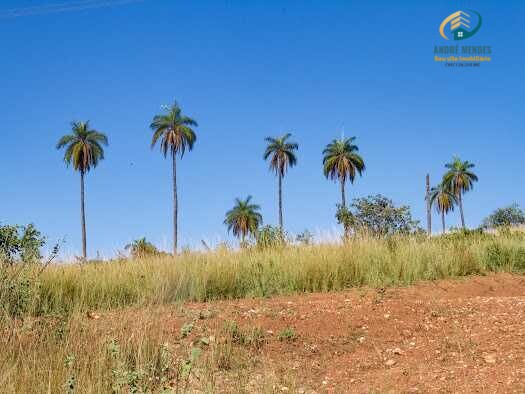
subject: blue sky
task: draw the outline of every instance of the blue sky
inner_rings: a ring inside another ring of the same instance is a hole
[[[169,250],[171,237],[171,200],[170,165],[157,150],[151,152],[149,123],[162,105],[177,100],[185,112],[199,121],[197,146],[179,164],[180,245],[197,246],[202,238],[212,243],[228,238],[223,223],[225,211],[232,207],[234,198],[250,194],[261,205],[266,224],[277,223],[276,180],[262,159],[265,138],[289,131],[300,145],[298,166],[290,170],[284,182],[284,225],[290,232],[335,230],[334,211],[340,197],[338,185],[322,177],[321,149],[339,135],[354,136],[368,167],[364,175],[346,190],[348,198],[380,193],[411,207],[416,218],[424,221],[424,177],[428,171],[435,183],[442,176],[444,164],[455,154],[475,163],[480,181],[464,199],[467,224],[474,227],[495,208],[515,202],[525,206],[525,160],[523,51],[524,7],[517,1],[340,2],[208,1],[191,2],[154,0],[104,8],[6,18],[6,10],[50,4],[53,0],[2,1],[0,6],[2,143],[0,147],[0,221],[4,223],[34,223],[52,240],[66,236],[65,252],[80,254],[79,176],[63,164],[61,153],[53,149],[58,138],[69,131],[70,120],[90,120],[93,126],[109,135],[106,160],[87,178],[88,252],[111,255],[132,239],[144,236]],[[437,31],[442,20],[457,9],[475,9],[484,17],[482,29],[463,45],[492,45],[493,61],[478,68],[451,69],[433,61],[433,46],[446,44]],[[447,218],[450,225],[458,224],[457,212]]]

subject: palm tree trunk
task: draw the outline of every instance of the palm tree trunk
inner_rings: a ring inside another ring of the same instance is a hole
[[[426,198],[427,218],[427,231],[429,238],[432,234],[432,217],[431,213],[430,194],[430,176],[428,173],[426,176]]]
[[[282,175],[283,174],[279,173],[278,180],[278,194],[279,214],[279,225],[281,233],[283,232],[283,222],[282,203]]]
[[[466,229],[464,215],[463,208],[462,197],[462,193],[460,192],[458,196],[459,202],[460,213],[461,221],[463,229]]]
[[[172,165],[173,173],[172,171],[173,191],[173,254],[176,255],[177,253],[178,225],[178,202],[177,189],[176,166],[176,154],[172,151]]]
[[[442,226],[442,231],[444,235],[446,231],[445,220],[445,215],[444,211],[441,212]]]
[[[87,245],[86,236],[86,231],[85,208],[85,203],[84,180],[84,171],[80,171],[81,178],[80,176],[81,183],[80,187],[81,201],[81,219],[82,241],[82,255],[84,262],[87,258],[87,250],[86,243]]]
[[[341,180],[341,191],[342,203],[342,207],[346,208],[345,188],[345,181],[343,180]]]

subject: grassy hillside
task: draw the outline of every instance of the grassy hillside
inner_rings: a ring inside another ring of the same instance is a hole
[[[5,392],[83,392],[185,392],[186,387],[196,387],[212,393],[217,385],[239,392],[245,390],[253,376],[242,372],[255,367],[252,357],[268,335],[258,327],[240,328],[233,323],[213,328],[213,334],[207,331],[208,311],[195,314],[178,305],[169,312],[157,305],[190,300],[202,301],[334,290],[358,286],[382,287],[409,284],[419,280],[438,279],[493,272],[525,272],[525,239],[522,233],[506,233],[501,235],[454,234],[429,240],[424,237],[393,238],[388,240],[357,239],[341,245],[291,246],[267,250],[217,251],[206,253],[191,253],[178,256],[54,266],[41,271],[37,266],[4,266],[0,274],[2,315],[1,326],[0,381]],[[294,387],[285,374],[266,371],[258,385],[258,392],[273,392],[282,385]],[[194,338],[187,340],[194,324],[199,321],[204,339]],[[296,334],[287,329],[274,340],[293,338]],[[186,322],[182,327],[165,322],[175,317]],[[108,312],[126,306],[135,306],[132,310]],[[104,319],[97,320],[98,313],[105,313]]]
[[[33,315],[60,314],[100,309],[104,310],[132,305],[162,304],[188,300],[197,301],[251,297],[265,297],[277,294],[340,290],[349,287],[362,286],[383,287],[393,285],[406,285],[419,280],[431,280],[497,271],[518,272],[525,270],[525,236],[521,233],[493,235],[457,233],[429,240],[425,237],[405,237],[386,239],[357,239],[341,245],[288,246],[262,250],[252,249],[241,251],[220,250],[204,253],[189,253],[175,257],[155,257],[131,260],[52,266],[40,273],[34,284],[35,269],[24,270],[20,276],[23,286],[17,288],[20,294],[14,301],[14,308]]]

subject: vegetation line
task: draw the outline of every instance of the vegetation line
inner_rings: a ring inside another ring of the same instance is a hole
[[[77,311],[118,308],[133,305],[141,306],[186,301],[202,301],[251,297],[264,297],[281,294],[324,291],[334,291],[357,286],[373,286],[407,285],[415,281],[439,279],[492,272],[525,272],[525,235],[519,231],[491,235],[478,232],[458,232],[441,237],[429,239],[423,234],[416,236],[395,236],[384,239],[376,238],[355,238],[341,245],[316,245],[282,246],[278,237],[270,244],[263,248],[254,247],[236,252],[223,247],[207,253],[188,252],[178,255],[176,265],[171,255],[161,255],[116,261],[51,267],[41,273],[37,280],[32,280],[35,270],[29,267],[9,286],[10,291],[3,294],[4,315],[18,315],[67,314]]]

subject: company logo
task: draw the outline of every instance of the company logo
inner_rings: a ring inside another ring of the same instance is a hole
[[[445,32],[445,28],[450,24],[450,31],[455,41],[467,39],[478,32],[482,24],[482,18],[480,14],[473,10],[468,10],[469,13],[458,11],[445,18],[441,24],[439,30],[440,34],[444,39],[449,40],[449,38]],[[471,22],[476,22],[475,27],[471,28],[474,24]]]

